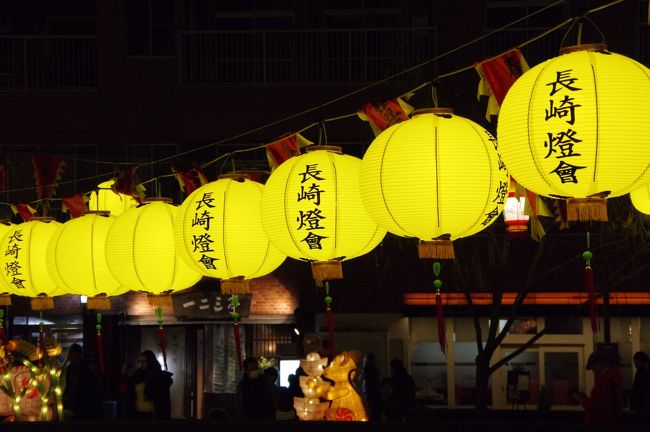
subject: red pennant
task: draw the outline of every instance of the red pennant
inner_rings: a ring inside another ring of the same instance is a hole
[[[141,201],[143,197],[141,192],[138,188],[138,182],[135,173],[138,167],[128,167],[119,171],[119,172],[112,186],[111,187],[114,192],[134,197],[136,200]]]
[[[447,344],[446,337],[446,332],[442,301],[441,294],[437,292],[436,297],[436,315],[438,330],[438,335],[440,347],[442,352],[446,354],[446,348]]]
[[[60,156],[40,155],[32,155],[32,161],[34,168],[34,174],[38,199],[51,198],[54,194],[54,192],[61,174],[64,162]]]
[[[365,114],[369,121],[377,130],[382,131],[395,124],[409,119],[408,115],[397,100],[394,98],[382,102],[374,103],[367,103],[362,106],[361,111]]]
[[[297,134],[292,134],[278,141],[266,145],[267,156],[273,168],[278,166],[290,158],[301,154],[298,142]]]
[[[528,68],[519,49],[515,48],[496,57],[484,61],[476,65],[476,69],[480,69],[485,77],[495,97],[498,104],[501,105],[506,94],[512,85]]]
[[[171,170],[178,182],[181,190],[185,192],[187,196],[197,189],[196,181],[198,177],[197,171],[192,170],[184,171],[175,164],[171,164]]]
[[[27,222],[31,220],[35,217],[39,216],[38,212],[32,208],[27,204],[13,204],[11,207],[14,213],[19,215],[24,222]]]
[[[78,194],[73,196],[67,197],[62,200],[64,206],[70,214],[71,218],[76,218],[84,215],[86,211],[86,207],[83,195]]]

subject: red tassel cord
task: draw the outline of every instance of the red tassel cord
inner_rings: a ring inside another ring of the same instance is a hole
[[[582,256],[585,261],[585,268],[584,272],[585,288],[588,294],[588,307],[592,330],[596,334],[599,330],[597,311],[597,297],[593,272],[591,265],[591,259],[594,257],[590,249],[583,252]],[[590,233],[587,231],[587,248],[590,248]]]
[[[96,328],[97,332],[96,337],[96,346],[98,361],[98,367],[100,375],[103,375],[105,371],[104,352],[103,341],[103,337],[101,332],[102,328],[101,321],[102,317],[101,313],[97,313],[97,318],[96,316],[97,321]]]
[[[446,332],[444,316],[441,293],[442,281],[438,278],[439,274],[440,276],[441,266],[439,262],[434,262],[433,268],[435,277],[434,284],[435,291],[436,295],[436,316],[438,331],[438,337],[441,350],[446,355],[446,347],[447,343],[446,338]]]
[[[167,347],[166,334],[163,325],[162,311],[162,307],[158,306],[155,311],[157,318],[157,322],[159,326],[159,343],[163,360],[164,370],[168,370],[167,360],[166,345]]]
[[[233,332],[235,340],[235,345],[237,358],[237,362],[239,370],[243,370],[243,366],[241,348],[241,338],[239,324],[238,322],[241,316],[237,311],[239,304],[239,300],[238,295],[233,294],[229,299],[229,305],[228,307],[231,312],[231,316],[233,319]]]
[[[333,311],[331,307],[331,304],[333,301],[329,291],[329,282],[326,281],[325,284],[326,296],[324,300],[326,305],[326,321],[328,332],[328,356],[330,361],[333,360],[335,352],[335,335],[334,330]]]
[[[40,314],[39,333],[39,344],[41,353],[40,360],[40,367],[43,368],[45,367],[46,352],[45,339],[45,335],[43,319],[43,314],[41,310]]]

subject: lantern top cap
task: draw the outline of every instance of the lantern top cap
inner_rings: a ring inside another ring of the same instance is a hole
[[[308,147],[307,147],[305,151],[307,153],[315,151],[320,151],[318,150],[326,151],[338,154],[342,154],[342,149],[340,146],[326,145],[313,145]]]
[[[418,115],[427,114],[441,115],[448,114],[453,114],[454,112],[452,108],[440,107],[436,107],[434,108],[427,108],[414,110],[411,115],[413,117]]]
[[[55,218],[47,216],[37,216],[30,219],[33,221],[40,221],[48,223],[56,220],[55,219]]]
[[[607,45],[603,43],[594,43],[592,44],[584,44],[568,46],[560,49],[559,54],[561,55],[575,52],[584,51],[607,51]]]
[[[0,218],[0,224],[3,225],[11,225],[11,223],[8,219],[4,218]]]
[[[218,177],[219,180],[224,179],[232,179],[232,180],[241,182],[247,179],[250,179],[250,175],[248,172],[242,171],[235,171],[233,172],[224,174],[220,174]]]
[[[173,203],[173,199],[166,197],[148,197],[143,200],[143,203],[160,202],[172,204]]]
[[[96,214],[94,215],[104,216],[108,216],[110,215],[110,211],[106,210],[91,210],[93,211],[89,211],[85,212],[85,214],[89,215]]]

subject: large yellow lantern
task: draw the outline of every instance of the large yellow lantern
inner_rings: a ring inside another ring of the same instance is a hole
[[[635,190],[630,193],[630,198],[634,207],[640,212],[646,214],[650,214],[650,184],[640,189]]]
[[[3,270],[0,275],[11,289],[10,293],[31,298],[32,310],[48,310],[54,308],[52,295],[68,294],[59,287],[51,276],[47,264],[47,248],[50,240],[61,224],[50,218],[35,218],[30,221],[12,226],[7,232],[0,243],[0,265]]]
[[[650,128],[650,70],[632,59],[606,51],[605,44],[570,46],[562,50],[559,56],[546,61],[524,73],[509,90],[502,105],[498,122],[499,151],[511,174],[523,187],[541,195],[559,198],[569,198],[567,209],[569,220],[607,220],[605,197],[621,196],[650,182],[648,132]]]
[[[116,180],[112,179],[101,183],[97,186],[97,190],[90,193],[88,205],[91,211],[107,211],[114,216],[119,216],[127,209],[139,204],[133,197],[116,192],[111,188]]]
[[[6,306],[11,305],[11,299],[10,294],[12,290],[4,278],[0,278],[0,306]],[[13,225],[12,223],[5,219],[0,219],[0,238],[1,240]]]
[[[234,173],[200,187],[187,197],[181,206],[177,220],[177,248],[185,260],[203,275],[221,279],[221,289],[223,293],[241,294],[250,292],[247,280],[268,274],[281,265],[286,256],[271,244],[262,227],[260,212],[260,203],[264,186],[248,179],[246,175]]]
[[[122,294],[127,291],[112,274],[109,269],[106,258],[106,239],[109,230],[117,218],[106,212],[90,212],[80,217],[72,219],[61,226],[53,235],[48,247],[47,264],[52,276],[56,283],[68,293],[88,296],[87,309],[110,309],[110,303],[108,297]]]
[[[477,233],[497,220],[507,197],[509,186],[509,176],[496,151],[496,140],[483,128],[470,120],[456,115],[449,108],[434,108],[415,111],[411,119],[395,125],[382,132],[369,147],[362,161],[360,178],[361,196],[368,212],[376,222],[395,235],[420,238],[419,252],[421,258],[454,258],[452,240]]]
[[[385,236],[386,231],[374,222],[363,207],[359,191],[359,171],[361,162],[358,158],[340,154],[340,147],[330,146],[311,146],[304,155],[291,158],[274,170],[267,182],[262,197],[262,224],[272,243],[285,254],[293,258],[312,262],[313,279],[322,280],[342,278],[341,261],[351,259],[370,252]]]
[[[197,271],[189,266],[179,257],[174,240],[174,222],[178,209],[169,199],[150,198],[136,207],[130,208],[117,218],[108,231],[106,242],[106,257],[109,269],[113,275],[126,289],[146,292],[156,296],[163,295],[156,299],[150,296],[150,300],[153,304],[170,302],[167,294],[193,286],[202,277]]]

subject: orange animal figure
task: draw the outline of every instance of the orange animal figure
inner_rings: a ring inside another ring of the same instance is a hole
[[[330,387],[325,398],[332,401],[330,407],[325,414],[326,420],[341,421],[367,421],[368,419],[362,400],[354,385],[353,381],[357,373],[356,364],[353,358],[353,354],[349,352],[343,352],[335,357],[331,364],[325,370],[324,375],[329,379],[334,381],[335,385]]]

